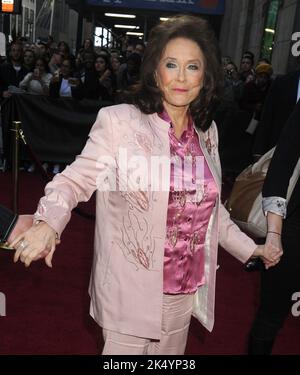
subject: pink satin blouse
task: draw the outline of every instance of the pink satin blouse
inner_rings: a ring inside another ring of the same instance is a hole
[[[188,127],[183,133],[179,140],[176,138],[172,124],[168,115],[165,111],[159,116],[170,124],[169,134],[171,158],[175,161],[171,165],[171,173],[170,190],[167,217],[167,237],[165,242],[164,263],[164,280],[163,291],[167,294],[184,294],[196,292],[197,288],[205,283],[204,270],[204,243],[209,221],[217,196],[217,187],[201,149],[196,131],[194,129],[193,123],[190,117]],[[202,184],[195,184],[200,178],[196,179],[201,173],[196,175],[197,169],[202,168]],[[196,164],[195,160],[197,156],[200,161],[202,158],[202,164]],[[186,167],[190,162],[193,167]],[[189,181],[189,185],[184,183]]]

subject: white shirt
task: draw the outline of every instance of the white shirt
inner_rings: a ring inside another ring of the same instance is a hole
[[[28,73],[20,83],[19,86],[20,88],[25,90],[30,94],[39,95],[43,95],[44,93],[43,87],[39,81],[35,79],[31,80],[33,73]],[[45,85],[49,88],[50,81],[52,77],[52,73],[44,73],[41,79]]]
[[[13,65],[14,70],[18,73],[21,69],[21,66],[17,66]]]
[[[59,97],[72,97],[72,94],[70,85],[68,81],[68,80],[63,78],[61,83],[59,95],[61,96]]]

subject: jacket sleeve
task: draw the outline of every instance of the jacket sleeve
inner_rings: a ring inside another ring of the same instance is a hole
[[[230,216],[228,212],[222,204],[220,205],[219,226],[219,244],[228,252],[233,256],[242,262],[245,263],[252,255],[257,246],[254,241],[243,232],[239,228],[230,218]]]
[[[290,179],[300,156],[300,129],[299,125],[300,121],[300,102],[299,100],[284,129],[277,146],[270,164],[263,187],[262,193],[263,197],[277,197],[286,198]]]
[[[94,191],[98,188],[100,183],[110,176],[112,169],[110,163],[114,162],[113,149],[113,135],[111,122],[106,108],[99,110],[97,118],[90,132],[88,140],[81,154],[76,157],[75,161],[60,174],[56,175],[52,181],[45,186],[45,196],[40,199],[37,210],[34,216],[34,221],[41,220],[46,222],[55,230],[59,237],[70,219],[72,209],[76,207],[79,202],[89,200]]]

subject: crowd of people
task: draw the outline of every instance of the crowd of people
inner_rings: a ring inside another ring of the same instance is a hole
[[[0,66],[0,95],[2,99],[10,97],[14,93],[26,93],[34,95],[43,95],[55,98],[64,97],[71,97],[78,100],[83,99],[106,101],[116,104],[122,102],[122,92],[138,82],[140,77],[140,72],[145,46],[141,41],[132,41],[128,40],[122,49],[113,49],[94,47],[92,39],[86,39],[78,52],[72,53],[68,44],[62,40],[56,44],[50,36],[48,42],[39,42],[35,44],[30,44],[25,41],[13,41],[8,49],[7,58],[3,60]],[[272,82],[273,70],[270,62],[266,59],[260,59],[255,66],[255,56],[251,51],[245,51],[242,57],[239,69],[229,56],[225,56],[222,60],[224,73],[223,93],[219,107],[215,114],[215,119],[219,130],[221,159],[224,171],[233,171],[237,173],[252,161],[252,153],[256,132],[256,127],[261,118],[263,106]],[[236,154],[232,154],[233,144],[237,138],[240,147],[234,148],[240,153],[238,166],[236,163]],[[56,164],[53,169],[55,173],[61,170]],[[27,171],[33,171],[35,166],[29,165]]]
[[[2,98],[7,98],[13,93],[27,93],[35,95],[48,95],[52,97],[73,97],[78,99],[87,98],[87,99],[116,101],[116,97],[118,92],[127,88],[138,81],[140,67],[144,50],[143,42],[128,43],[125,51],[114,49],[101,48],[95,49],[91,39],[86,39],[82,47],[77,53],[73,54],[68,44],[62,40],[55,45],[52,39],[51,43],[41,42],[34,44],[18,41],[13,41],[8,48],[7,59],[2,61],[0,68],[0,93]]]
[[[254,153],[253,149],[257,136],[259,125],[263,111],[264,105],[274,78],[273,68],[269,60],[265,58],[258,60],[255,65],[255,55],[250,51],[245,51],[242,56],[239,69],[228,55],[222,58],[224,73],[224,89],[222,99],[215,118],[219,129],[220,145],[220,154],[224,173],[230,178],[234,177],[248,165],[252,163]]]
[[[86,99],[100,102],[105,101],[113,104],[121,101],[120,93],[138,82],[140,68],[145,46],[141,41],[127,43],[123,50],[100,48],[95,48],[91,39],[86,39],[81,49],[76,53],[72,53],[68,44],[62,40],[56,44],[50,37],[48,42],[39,42],[35,44],[29,44],[22,40],[14,41],[8,46],[7,59],[2,59],[0,67],[0,96],[2,101],[12,95],[26,93],[30,95],[47,96],[51,98],[73,98],[77,100]],[[47,160],[42,162],[45,170],[52,164],[52,173],[59,173],[64,163],[57,164]],[[25,163],[25,169],[29,172],[33,172],[37,167],[32,163]]]

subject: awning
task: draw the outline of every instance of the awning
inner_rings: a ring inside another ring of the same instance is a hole
[[[86,0],[86,4],[89,5],[103,7],[108,7],[137,9],[158,10],[180,13],[181,12],[185,12],[202,14],[219,15],[224,14],[225,6],[225,0]]]

